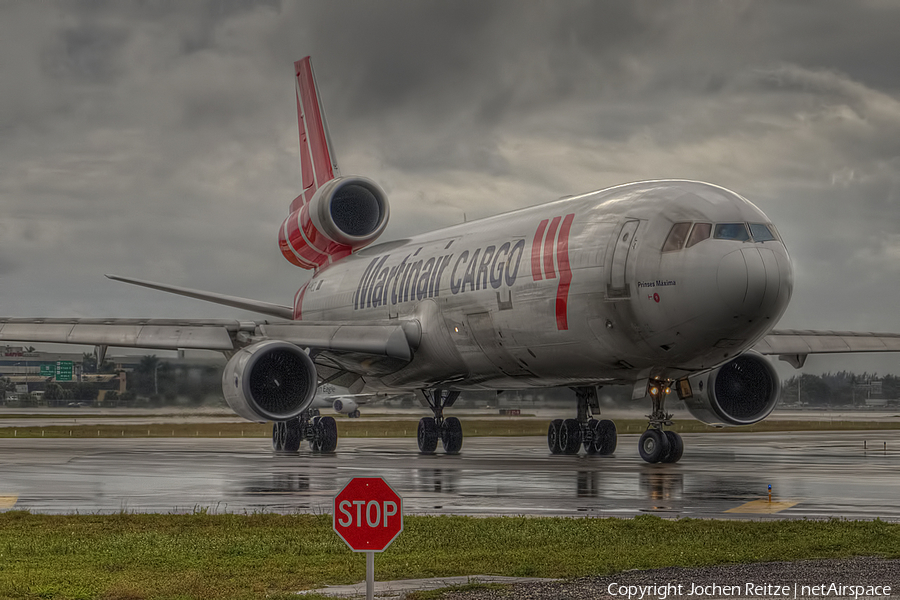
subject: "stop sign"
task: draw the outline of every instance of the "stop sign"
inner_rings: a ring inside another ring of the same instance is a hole
[[[353,478],[334,498],[333,527],[336,533],[356,552],[379,552],[384,550],[403,529],[402,518],[402,498],[381,478]]]

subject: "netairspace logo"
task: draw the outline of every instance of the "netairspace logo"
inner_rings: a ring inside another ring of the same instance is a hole
[[[823,598],[831,597],[836,598],[885,598],[891,595],[891,586],[875,585],[855,585],[839,583],[824,583],[815,585],[795,584],[762,584],[751,582],[741,584],[669,584],[627,585],[614,582],[607,587],[607,593],[615,597],[627,598],[629,600],[665,600],[671,597],[701,597],[708,598],[731,597],[754,598],[804,598],[808,597]]]

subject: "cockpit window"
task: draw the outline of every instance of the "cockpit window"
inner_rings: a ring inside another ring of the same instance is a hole
[[[670,252],[679,250],[683,247],[692,223],[686,222],[688,223],[678,223],[674,224],[666,240],[662,249],[662,252]]]
[[[710,238],[712,225],[709,223],[696,223],[694,226],[686,245],[686,247],[691,247],[704,240]]]
[[[755,242],[762,242],[775,240],[777,239],[768,225],[760,223],[750,223],[749,225],[751,234]]]
[[[750,236],[745,223],[723,223],[715,225],[714,239],[721,239],[739,241],[746,241],[750,239]]]

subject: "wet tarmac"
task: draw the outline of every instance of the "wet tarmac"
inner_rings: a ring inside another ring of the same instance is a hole
[[[683,461],[674,465],[644,463],[637,454],[637,435],[622,435],[614,457],[550,456],[544,438],[467,438],[460,456],[421,456],[415,449],[415,439],[342,439],[335,455],[313,455],[305,447],[295,455],[275,455],[263,439],[0,439],[0,510],[25,509],[41,513],[182,512],[205,509],[215,512],[330,513],[333,495],[353,476],[383,476],[403,498],[406,514],[620,516],[650,513],[665,517],[729,518],[842,518],[900,520],[900,431],[877,432],[749,433],[686,434]]]

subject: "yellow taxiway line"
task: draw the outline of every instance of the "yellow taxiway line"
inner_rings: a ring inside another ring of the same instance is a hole
[[[725,512],[730,513],[761,514],[773,514],[792,507],[800,502],[787,500],[783,501],[769,501],[767,498],[751,501],[739,506],[725,511]]]

